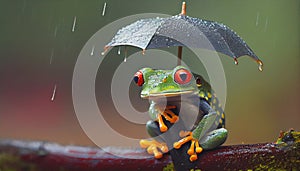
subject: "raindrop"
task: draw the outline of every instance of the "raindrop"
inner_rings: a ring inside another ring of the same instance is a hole
[[[268,18],[267,16],[265,23],[264,31],[266,31],[268,26]]]
[[[54,54],[54,49],[52,49],[49,63],[52,64],[52,62]]]
[[[26,12],[25,11],[26,5],[26,0],[23,1],[22,13]]]
[[[117,52],[119,56],[121,53],[121,47],[119,45],[118,52]]]
[[[55,83],[53,90],[52,96],[51,97],[51,101],[54,101],[56,94],[57,85]]]
[[[124,54],[124,62],[128,61],[127,60],[127,49],[125,45]]]
[[[90,54],[92,57],[94,55],[95,45],[94,47],[93,45],[92,50]]]
[[[261,60],[257,60],[257,62],[259,65],[258,69],[260,70],[258,71],[263,71],[263,62]]]
[[[256,21],[256,26],[258,26],[259,16],[259,12],[257,12]]]
[[[102,15],[103,17],[105,14],[107,3],[105,2],[103,6]]]
[[[235,65],[238,65],[238,61],[236,57],[234,57],[234,61]]]
[[[262,65],[259,65],[258,70],[259,68],[259,72],[260,70],[262,73],[263,69]]]
[[[73,33],[75,31],[76,21],[77,19],[75,15],[73,22],[72,31]]]
[[[56,26],[55,25],[54,33],[54,37],[56,37],[57,33],[57,31],[58,27]]]

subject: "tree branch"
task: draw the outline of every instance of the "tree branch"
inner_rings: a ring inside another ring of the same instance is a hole
[[[103,149],[91,147],[71,146],[65,146],[54,143],[36,141],[32,141],[6,140],[0,140],[0,171],[11,170],[27,170],[31,171],[40,170],[50,171],[55,170],[68,170],[72,171],[83,170],[144,170],[175,170],[170,156],[166,155],[160,160],[155,159],[147,154],[144,149],[123,149],[110,147]],[[281,134],[276,143],[268,143],[241,145],[223,146],[217,149],[209,151],[205,151],[199,155],[195,168],[189,170],[246,170],[250,169],[259,170],[274,170],[278,169],[289,170],[296,170],[300,168],[300,132],[290,131]],[[121,157],[108,153],[111,152],[127,157]]]

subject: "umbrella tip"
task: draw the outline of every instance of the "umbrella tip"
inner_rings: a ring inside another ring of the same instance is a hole
[[[184,1],[183,0],[182,5],[181,15],[186,15],[186,2]]]

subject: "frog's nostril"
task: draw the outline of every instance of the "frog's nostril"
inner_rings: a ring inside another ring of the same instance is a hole
[[[167,82],[167,78],[165,78],[161,81],[164,83],[166,83]]]

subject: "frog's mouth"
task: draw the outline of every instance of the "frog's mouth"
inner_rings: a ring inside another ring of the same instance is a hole
[[[174,97],[184,95],[190,96],[188,95],[194,95],[195,93],[195,91],[191,90],[187,90],[185,91],[175,91],[169,92],[157,93],[141,94],[141,98],[146,99],[160,98],[167,97],[167,98],[170,97]]]

